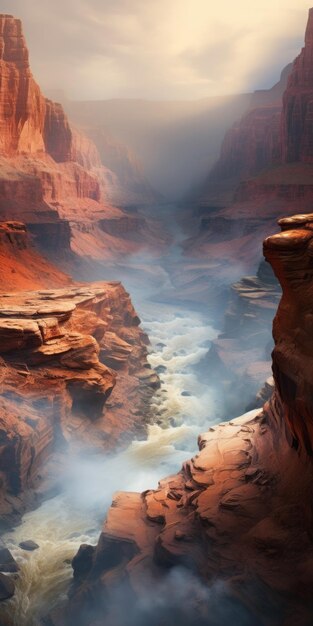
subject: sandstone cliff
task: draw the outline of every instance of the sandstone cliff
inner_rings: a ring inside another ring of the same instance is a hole
[[[84,131],[91,139],[97,147],[101,160],[102,167],[105,174],[105,186],[108,198],[116,206],[128,208],[153,205],[162,200],[162,196],[152,188],[144,174],[142,166],[135,154],[124,144],[118,141],[109,134],[105,129],[101,127],[91,126],[93,127],[84,127]]]
[[[281,221],[283,232],[265,239],[264,251],[281,283],[283,294],[274,323],[275,348],[273,354],[274,394],[264,408],[212,428],[199,437],[199,453],[184,464],[180,472],[161,481],[157,490],[142,493],[117,493],[109,512],[97,547],[89,550],[82,548],[73,562],[75,581],[66,610],[62,612],[62,622],[57,611],[48,624],[90,624],[105,619],[107,624],[125,623],[114,601],[119,583],[140,617],[142,587],[152,598],[166,572],[180,568],[199,576],[197,596],[193,597],[189,586],[173,614],[185,624],[224,623],[214,599],[232,607],[232,616],[240,608],[247,624],[274,625],[311,625],[313,613],[311,591],[313,576],[312,509],[310,496],[312,483],[312,406],[311,371],[312,365],[311,326],[312,274],[311,269],[312,215],[299,215]],[[164,614],[164,624],[171,624],[173,613]],[[214,590],[205,594],[203,588]],[[218,579],[220,592],[215,586]]]
[[[136,433],[142,433],[149,416],[148,402],[154,390],[159,384],[158,377],[147,365],[147,338],[139,326],[139,320],[133,308],[128,295],[120,283],[94,283],[87,286],[68,286],[62,289],[4,293],[0,294],[0,363],[1,419],[0,472],[1,476],[0,503],[2,526],[14,522],[29,505],[49,493],[52,481],[55,485],[60,477],[56,465],[51,472],[51,463],[55,461],[55,454],[61,455],[74,448],[110,451],[116,447],[126,445]]]
[[[137,252],[149,241],[157,247],[162,241],[143,218],[138,223],[138,218],[112,206],[108,196],[108,188],[112,196],[115,185],[120,189],[120,184],[116,175],[103,166],[98,150],[91,140],[71,127],[61,105],[44,98],[31,73],[28,54],[20,21],[10,15],[0,15],[0,79],[0,219],[23,221],[34,235],[38,246],[54,259],[67,255],[73,265],[76,259],[71,253],[97,259],[114,257]],[[105,226],[107,220],[115,225],[115,231],[107,233]],[[118,224],[121,219],[123,225],[120,229]]]

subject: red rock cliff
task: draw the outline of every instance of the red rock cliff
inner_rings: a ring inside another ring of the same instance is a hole
[[[148,415],[149,403],[153,390],[159,386],[158,376],[149,368],[147,361],[147,338],[139,326],[140,321],[134,310],[129,297],[120,283],[93,283],[86,286],[68,286],[62,289],[4,293],[0,295],[0,506],[2,526],[16,520],[36,494],[34,488],[38,490],[37,499],[48,492],[42,480],[49,472],[48,462],[70,448],[112,451],[114,447],[128,444],[135,432],[143,432]],[[61,477],[55,466],[52,476],[54,484]]]
[[[0,15],[0,219],[24,221],[35,235],[38,245],[56,259],[72,249],[76,254],[99,260],[107,257],[136,252],[150,235],[145,222],[141,226],[145,234],[142,238],[136,237],[138,230],[138,220],[128,216],[125,232],[125,212],[110,205],[108,194],[112,196],[117,189],[120,194],[121,186],[118,177],[103,166],[97,149],[91,140],[71,128],[62,106],[44,98],[31,73],[28,54],[20,20],[8,15]],[[121,218],[123,222],[122,230],[115,226],[115,235],[106,233],[105,225],[106,219],[117,224]],[[55,247],[55,236],[56,232],[61,243]],[[53,239],[53,247],[46,244]],[[68,256],[73,263],[74,255]],[[159,241],[154,237],[157,246]]]
[[[0,152],[6,156],[12,156],[18,153],[31,153],[46,151],[57,161],[64,161],[69,158],[71,145],[71,133],[68,122],[60,105],[54,104],[43,97],[40,90],[31,73],[28,52],[22,30],[21,21],[9,15],[0,15],[0,68],[1,78],[0,101]]]
[[[275,345],[273,356],[273,371],[287,426],[293,445],[303,453],[313,456],[313,390],[312,386],[313,358],[312,335],[313,322],[312,307],[312,293],[313,289],[312,278],[313,222],[313,214],[309,215],[298,215],[280,220],[282,232],[266,239],[264,245],[265,255],[272,265],[283,288],[283,296],[274,321],[273,330]]]

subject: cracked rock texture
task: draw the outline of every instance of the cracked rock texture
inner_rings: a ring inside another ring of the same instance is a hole
[[[135,433],[143,433],[148,416],[149,399],[159,384],[158,376],[149,368],[146,357],[148,339],[139,326],[140,322],[128,295],[120,283],[95,283],[84,286],[70,286],[52,290],[0,293],[0,389],[1,393],[0,442],[0,504],[2,524],[8,525],[15,521],[29,504],[49,492],[51,479],[59,474],[49,466],[56,460],[55,451],[84,450],[101,450],[110,451],[131,441]]]

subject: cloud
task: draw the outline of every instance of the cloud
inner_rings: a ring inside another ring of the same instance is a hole
[[[236,0],[219,0],[218,4],[203,0],[92,0],[0,0],[0,11],[11,13],[22,19],[31,57],[33,72],[44,89],[64,89],[70,97],[83,99],[96,98],[131,97],[165,99],[181,98],[190,99],[249,90],[253,87],[270,86],[272,79],[277,79],[281,66],[291,61],[302,44],[308,9],[312,0],[286,0],[282,8],[281,0]],[[258,77],[263,80],[263,84],[255,85]]]

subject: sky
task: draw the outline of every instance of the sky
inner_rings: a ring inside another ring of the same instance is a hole
[[[201,0],[0,0],[0,12],[12,14],[22,19],[30,54],[32,71],[43,90],[64,90],[68,98],[86,100],[91,99],[136,98],[159,100],[189,100],[249,91],[272,86],[278,80],[281,69],[296,57],[302,47],[308,10],[313,4],[313,0]]]

